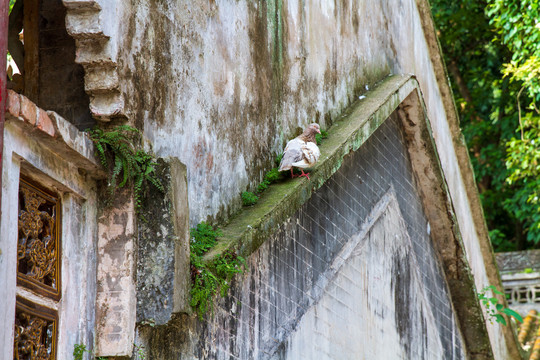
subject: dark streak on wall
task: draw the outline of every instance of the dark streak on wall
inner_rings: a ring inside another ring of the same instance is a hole
[[[137,322],[145,321],[159,325],[165,324],[170,320],[173,310],[173,302],[175,267],[175,247],[178,240],[175,233],[173,219],[174,214],[169,191],[163,192],[149,184],[148,191],[143,200],[140,221],[138,221],[138,251],[137,274]],[[169,165],[160,158],[156,167],[156,175],[160,180],[165,189],[169,189],[171,181]]]
[[[410,299],[411,297],[411,289],[412,285],[411,280],[410,266],[409,265],[411,261],[410,255],[407,251],[403,256],[398,256],[394,258],[393,268],[391,269],[393,281],[394,296],[396,313],[395,314],[395,321],[400,338],[401,343],[407,354],[408,358],[412,358],[410,351],[410,345],[413,341],[410,329],[412,325],[410,317],[411,309]],[[426,321],[423,317],[422,321]]]

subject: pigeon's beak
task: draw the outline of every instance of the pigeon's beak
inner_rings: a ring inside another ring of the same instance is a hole
[[[321,134],[321,131],[319,129],[315,129],[317,133]]]

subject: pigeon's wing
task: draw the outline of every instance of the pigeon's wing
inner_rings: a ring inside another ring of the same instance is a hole
[[[318,160],[320,156],[320,151],[318,147],[315,143],[311,142],[307,142],[306,144],[302,146],[302,150],[304,157],[306,161],[309,165],[310,166],[314,165]]]
[[[311,142],[306,142],[301,147],[302,155],[302,159],[297,161],[292,164],[292,166],[300,168],[307,168],[312,166],[318,161],[320,154],[319,149],[315,143]]]
[[[289,141],[286,147],[279,167],[279,171],[289,170],[295,162],[301,161],[303,157],[302,146],[306,143],[296,138],[290,141]]]

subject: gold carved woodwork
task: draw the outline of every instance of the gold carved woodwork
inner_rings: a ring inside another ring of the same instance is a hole
[[[18,227],[19,231],[17,253],[18,284],[58,299],[59,297],[60,252],[59,241],[59,215],[60,204],[58,198],[21,179],[19,191],[19,210]]]
[[[18,296],[16,306],[16,314],[14,332],[14,360],[52,360],[56,358],[56,350],[57,314],[52,310],[36,305]]]

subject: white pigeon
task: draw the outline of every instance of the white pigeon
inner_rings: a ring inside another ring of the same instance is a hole
[[[308,126],[301,135],[289,141],[287,144],[280,164],[279,171],[291,170],[291,177],[295,177],[293,174],[293,167],[300,168],[302,173],[299,177],[305,176],[309,179],[309,173],[303,173],[304,168],[312,167],[318,160],[320,156],[320,151],[316,143],[316,139],[315,137],[316,133],[320,133],[320,128],[318,124],[314,123]]]

